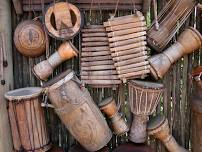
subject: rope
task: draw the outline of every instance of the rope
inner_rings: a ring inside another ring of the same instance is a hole
[[[92,8],[94,1],[95,0],[91,0],[90,11],[89,16],[90,24],[92,21],[92,17],[91,19],[92,15]]]
[[[113,17],[117,16],[116,15],[119,3],[119,0],[117,0],[117,1],[114,14]]]

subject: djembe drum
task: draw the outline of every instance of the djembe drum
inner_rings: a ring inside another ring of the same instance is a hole
[[[25,56],[30,57],[37,57],[41,55],[45,52],[46,44],[46,38],[44,30],[42,24],[38,21],[31,20],[27,20],[20,23],[15,30],[14,35],[14,42],[16,47],[19,52]]]
[[[147,122],[149,118],[149,115],[153,114],[160,100],[160,98],[163,92],[164,88],[163,84],[148,82],[140,81],[136,81],[132,80],[130,81],[129,82],[129,99],[131,110],[131,111],[133,114],[133,120],[132,125],[130,131],[129,138],[132,142],[137,143],[144,143],[146,139],[146,132]]]
[[[191,53],[201,48],[202,44],[202,37],[200,33],[195,29],[191,27],[190,27],[186,29],[180,34],[180,35],[177,41],[170,47],[163,52],[159,54],[153,56],[148,59],[150,64],[151,69],[151,73],[152,75],[155,79],[162,78],[166,73],[169,69],[172,64],[174,63],[184,55]]]
[[[137,11],[136,14],[125,16],[110,19],[106,22],[104,22],[104,25],[108,34],[109,48],[110,46],[111,55],[119,77],[125,83],[127,79],[138,78],[144,76],[148,73],[150,73],[150,68],[149,64],[147,60],[148,58],[146,48],[146,29],[147,31],[146,23],[145,19],[141,12]]]
[[[51,36],[57,39],[68,40],[76,35],[80,30],[82,26],[82,17],[81,13],[77,7],[67,2],[59,2],[55,3],[55,1],[47,10],[45,14],[45,26],[50,36]],[[55,19],[54,21],[52,20]],[[54,25],[55,23],[55,27]]]
[[[158,139],[163,142],[163,143],[166,147],[169,152],[187,152],[189,151],[178,145],[178,144],[174,138],[169,132],[169,128],[168,121],[164,116],[157,116],[155,117],[154,117],[149,121],[147,129],[149,135],[153,136],[154,138]]]
[[[37,78],[39,78],[41,80],[47,80],[48,77],[52,74],[54,69],[63,62],[74,57],[78,55],[78,51],[73,45],[70,41],[66,41],[68,42],[64,42],[59,46],[58,51],[57,51],[51,55],[48,59],[43,61],[39,63],[33,67],[33,72]]]
[[[191,139],[192,147],[192,152],[201,152],[202,150],[202,132],[201,128],[202,124],[202,80],[201,82],[202,67],[200,66],[198,67],[192,71],[193,82],[194,90],[193,88],[193,93],[191,101],[191,108],[192,112],[191,119],[191,125],[192,135]]]
[[[23,88],[10,91],[5,94],[5,97],[8,101],[8,111],[10,122],[11,128],[14,147],[15,150],[19,152],[23,151],[42,152],[48,151],[51,148],[48,133],[46,127],[44,112],[41,106],[42,96],[42,88],[36,87],[30,87],[28,88]]]
[[[160,52],[162,51],[173,37],[189,16],[193,10],[196,4],[197,3],[193,0],[170,0],[160,12],[157,20],[159,24],[159,29],[157,30],[155,26],[155,20],[152,24],[147,34],[147,41],[150,46],[151,47],[157,51]]]
[[[121,81],[118,77],[115,66],[110,53],[108,40],[107,33],[103,25],[89,25],[82,29],[82,42],[81,63],[81,79],[84,83],[93,87],[117,87],[121,82]]]
[[[111,130],[109,128],[106,121],[103,116],[99,109],[95,104],[88,91],[84,86],[83,88],[81,82],[75,75],[73,71],[69,70],[57,76],[53,79],[46,83],[44,86],[47,90],[47,94],[54,107],[57,114],[66,127],[73,136],[83,147],[89,151],[96,151],[100,149],[106,145],[110,140],[112,136]]]
[[[113,128],[114,134],[118,135],[122,135],[129,131],[129,129],[126,123],[123,118],[122,118],[120,113],[118,112],[118,108],[117,108],[115,100],[114,101],[113,97],[109,97],[102,101],[99,105],[100,110],[107,115],[107,117],[111,119],[111,124],[112,122],[111,127]]]

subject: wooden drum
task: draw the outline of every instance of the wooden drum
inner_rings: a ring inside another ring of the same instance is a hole
[[[44,87],[47,87],[47,93],[50,100],[54,106],[56,112],[61,120],[69,131],[78,142],[85,148],[89,151],[96,151],[100,149],[106,145],[110,140],[112,136],[111,130],[109,128],[106,121],[103,116],[99,109],[94,102],[86,88],[82,86],[81,82],[70,69],[46,83]]]
[[[187,152],[189,151],[178,145],[178,144],[172,135],[170,134],[169,129],[168,120],[163,116],[157,116],[155,117],[154,117],[149,121],[147,129],[148,130],[148,134],[153,136],[154,138],[158,139],[163,142],[169,152]]]
[[[8,110],[11,127],[13,141],[14,145],[14,149],[17,151],[22,151],[43,152],[47,151],[51,148],[45,120],[44,112],[41,106],[42,96],[41,98],[42,88],[38,87],[30,87],[28,88],[23,88],[10,91],[5,94],[5,97],[8,101]]]
[[[149,118],[148,116],[152,114],[155,110],[160,100],[160,98],[163,92],[164,88],[163,84],[148,82],[140,81],[136,81],[133,80],[129,81],[129,99],[131,110],[131,111],[134,115],[133,116],[133,120],[129,136],[130,136],[130,140],[134,142],[135,143],[144,143],[146,139],[146,124]]]

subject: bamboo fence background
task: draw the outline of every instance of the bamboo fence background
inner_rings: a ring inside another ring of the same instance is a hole
[[[185,56],[179,60],[176,64],[174,64],[170,70],[161,82],[163,82],[166,88],[165,92],[161,101],[157,109],[156,113],[164,113],[167,117],[169,121],[171,130],[178,143],[187,148],[191,148],[190,139],[190,122],[190,102],[192,86],[190,79],[189,74],[193,67],[200,65],[202,60],[202,52],[200,51],[195,53],[188,56]],[[18,88],[30,86],[40,86],[40,82],[34,77],[31,70],[34,65],[35,64],[45,59],[45,55],[42,57],[34,59],[29,59],[19,54],[13,43],[13,55],[14,77],[14,87]],[[52,109],[46,109],[47,117],[47,121],[52,141],[56,144],[63,147],[66,151],[76,142],[63,125],[62,125]],[[129,124],[131,123],[131,116],[130,109],[128,104],[127,85],[122,85],[118,90],[106,89],[97,89],[89,88],[89,90],[94,99],[95,102],[99,103],[103,99],[108,96],[113,95],[118,100],[123,102],[123,105],[121,106],[121,110],[124,116]],[[89,11],[83,11],[85,18],[85,23],[89,22],[92,24],[100,24],[105,21],[109,18],[109,14],[114,12],[114,10],[110,11],[92,11],[91,17]],[[52,77],[65,70],[69,68],[73,69],[79,76],[79,68],[80,62],[79,57],[67,61],[57,68],[53,73]],[[195,10],[185,24],[180,30],[181,30],[186,26],[190,25],[195,27],[202,32],[201,13],[195,9]],[[30,15],[28,13],[24,13],[22,17],[16,16],[15,12],[13,7],[12,18],[12,25],[13,31],[19,22],[30,18]],[[112,149],[118,145],[127,141],[127,137],[125,136],[116,138],[115,135],[108,146]],[[163,145],[159,142],[149,138],[148,143],[150,144],[155,148],[157,152],[164,152],[166,151]],[[50,49],[47,55],[53,53],[61,42],[57,41],[53,39],[50,39]],[[81,35],[79,34],[72,40],[77,48],[81,51]],[[158,11],[165,5],[166,1],[167,0],[158,0]],[[148,13],[147,22],[148,20],[148,27],[153,17],[153,9],[151,8],[151,13]],[[129,14],[133,11],[119,11],[117,15],[121,16],[125,14]],[[35,12],[35,16],[42,15]],[[147,77],[146,80],[150,80],[153,78]],[[151,50],[148,50],[153,54],[155,53]],[[177,34],[173,41],[174,42],[177,37]]]

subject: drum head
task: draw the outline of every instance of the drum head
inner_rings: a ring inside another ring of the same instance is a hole
[[[10,91],[9,90],[6,94],[5,92],[5,98],[9,100],[9,101],[16,100],[28,99],[39,96],[42,92],[42,88],[38,87],[28,87],[26,88],[22,88]]]
[[[160,90],[164,88],[164,85],[160,83],[157,83],[145,81],[144,81],[133,80],[129,81],[129,84],[139,87],[145,89],[147,89]]]
[[[165,116],[161,115],[159,115],[150,119],[147,125],[147,130],[153,130],[157,128],[162,125],[165,121],[166,120]]]

